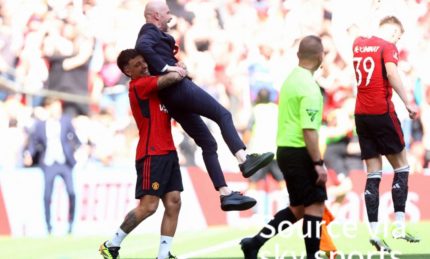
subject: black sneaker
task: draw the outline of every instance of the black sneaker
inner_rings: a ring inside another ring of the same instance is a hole
[[[106,243],[108,242],[106,241],[100,245],[99,250],[100,254],[102,255],[104,259],[115,259],[119,258],[119,253],[120,247],[107,247]]]
[[[241,246],[241,248],[244,254],[244,259],[257,259],[259,248],[254,244],[253,239],[248,237],[241,240],[240,244]]]
[[[173,255],[169,252],[168,257],[165,259],[177,259],[177,257]],[[159,257],[155,258],[158,259],[158,258]]]
[[[272,161],[274,157],[274,153],[270,152],[265,152],[267,153],[259,154],[251,154],[246,156],[246,161],[243,163],[239,165],[240,170],[242,173],[243,177],[247,178],[251,176],[258,171],[258,170],[267,165]]]
[[[379,238],[375,237],[377,238],[372,238],[369,240],[372,245],[379,251],[391,253],[392,250],[391,249],[388,245],[382,238]]]
[[[255,199],[248,196],[244,196],[239,192],[233,191],[231,194],[227,195],[221,195],[220,200],[221,198],[221,209],[224,211],[230,211],[235,210],[239,211],[246,210],[251,208],[256,204],[256,200]]]

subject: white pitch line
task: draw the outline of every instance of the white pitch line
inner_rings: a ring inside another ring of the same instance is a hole
[[[239,246],[240,239],[236,239],[228,241],[222,243],[195,251],[182,255],[178,256],[179,259],[184,259],[201,256],[210,253],[216,252],[220,250],[225,250],[223,249],[229,248],[235,246]]]

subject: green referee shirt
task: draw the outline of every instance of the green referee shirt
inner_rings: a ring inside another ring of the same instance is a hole
[[[296,67],[287,78],[281,89],[279,102],[278,117],[277,146],[284,147],[306,147],[303,135],[303,129],[313,129],[318,130],[320,127],[322,119],[323,99],[320,88],[315,81],[311,72],[301,67]]]

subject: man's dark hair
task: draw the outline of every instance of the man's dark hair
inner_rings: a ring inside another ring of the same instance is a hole
[[[320,38],[316,36],[311,35],[303,38],[300,42],[298,51],[298,55],[299,59],[314,59],[318,57],[323,51],[323,47],[322,42]]]
[[[135,49],[126,49],[122,51],[121,51],[117,58],[117,65],[121,71],[123,73],[128,76],[125,72],[125,68],[130,60],[140,55]]]
[[[404,33],[404,28],[401,22],[397,17],[393,16],[387,16],[383,18],[382,18],[379,24],[379,26],[381,26],[385,24],[394,24],[399,26],[401,30],[402,33]]]

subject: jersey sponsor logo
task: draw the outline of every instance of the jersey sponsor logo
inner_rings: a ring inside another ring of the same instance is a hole
[[[159,105],[160,111],[166,113],[168,113],[168,111],[166,107],[164,106],[166,105],[160,104]]]
[[[153,182],[152,185],[151,184],[153,190],[158,190],[159,188],[159,183],[157,182]]]
[[[376,53],[379,49],[381,47],[377,46],[355,46],[354,51],[356,53]]]
[[[311,109],[306,109],[306,111],[308,115],[310,118],[311,122],[313,122],[317,113],[319,112],[319,110]]]

